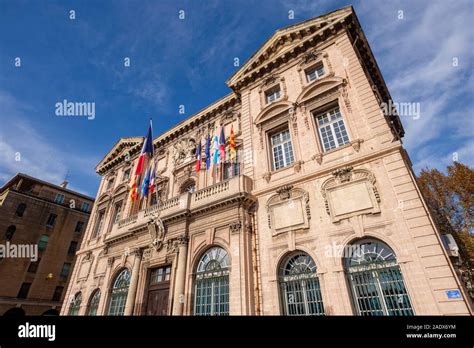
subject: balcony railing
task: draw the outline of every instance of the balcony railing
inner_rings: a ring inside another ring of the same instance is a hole
[[[113,238],[114,235],[121,234],[122,230],[139,227],[145,224],[151,217],[159,212],[161,218],[168,218],[189,211],[200,209],[204,207],[212,205],[243,194],[250,194],[252,189],[252,181],[248,176],[240,175],[197,191],[193,193],[184,193],[153,206],[144,209],[133,215],[121,220],[113,225],[111,236]]]

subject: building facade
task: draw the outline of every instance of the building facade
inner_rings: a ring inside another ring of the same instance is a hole
[[[102,181],[67,293],[68,306],[63,307],[62,314],[141,315],[470,315],[470,309],[416,183],[409,158],[402,145],[404,131],[398,116],[384,114],[383,107],[391,98],[353,9],[347,7],[275,32],[227,82],[231,93],[153,140],[155,164],[158,170],[157,196],[139,204],[131,202],[128,197],[143,138],[121,138],[97,166]],[[217,128],[224,127],[228,146],[231,126],[235,132],[237,161],[221,163],[218,170],[205,170],[205,151],[200,172],[195,172],[197,144]]]
[[[66,181],[60,187],[23,174],[17,174],[0,189],[0,274],[0,315],[59,315],[61,307],[74,264],[76,253],[87,225],[94,199],[66,188]]]

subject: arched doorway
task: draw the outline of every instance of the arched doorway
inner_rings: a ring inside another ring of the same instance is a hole
[[[18,307],[14,307],[6,311],[3,315],[3,316],[10,317],[23,317],[25,316],[25,312],[22,308]]]
[[[353,299],[354,305],[358,315],[369,316],[380,316],[384,315],[397,316],[409,316],[414,315],[414,313],[405,285],[402,273],[397,261],[396,256],[392,249],[383,242],[373,239],[363,239],[351,245],[351,256],[345,258],[345,267]]]

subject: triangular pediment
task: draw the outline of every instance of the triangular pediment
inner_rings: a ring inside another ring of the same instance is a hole
[[[131,150],[136,148],[140,146],[143,142],[144,137],[129,137],[125,138],[121,138],[104,157],[99,163],[96,167],[96,172],[101,172],[112,162],[124,156],[128,152],[130,155]]]
[[[297,47],[314,41],[317,36],[352,14],[353,10],[351,5],[343,8],[283,29],[277,30],[227,81],[229,87],[235,86],[239,81],[243,81],[245,77],[259,72],[275,62],[278,58],[288,54],[292,54]]]

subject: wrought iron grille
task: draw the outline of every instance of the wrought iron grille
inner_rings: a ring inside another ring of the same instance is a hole
[[[324,307],[320,287],[319,280],[316,273],[316,266],[313,259],[306,253],[300,252],[289,256],[283,264],[280,270],[280,288],[282,299],[282,303],[285,315],[324,315]]]

